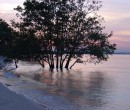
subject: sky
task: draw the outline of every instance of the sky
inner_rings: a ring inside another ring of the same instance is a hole
[[[110,38],[110,42],[113,43],[117,44],[117,52],[130,52],[130,0],[102,0],[102,3],[103,7],[99,10],[99,14],[105,19],[105,23],[102,25],[106,27],[104,31],[108,33],[113,32],[113,36]],[[5,21],[9,23],[11,19],[16,19],[16,11],[12,10],[19,5],[23,5],[21,4],[26,0],[0,0],[0,18],[4,19]]]

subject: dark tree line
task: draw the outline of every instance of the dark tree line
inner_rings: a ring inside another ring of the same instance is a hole
[[[15,50],[16,46],[15,41],[16,43],[15,37],[16,33],[19,34],[13,30],[14,29],[10,27],[9,24],[2,19],[0,17],[0,55],[5,57],[5,62],[11,62],[13,59],[15,61],[16,69],[17,67],[17,60],[16,62],[17,55]]]
[[[78,62],[84,62],[82,59],[85,54],[89,55],[88,62],[95,62],[99,63],[102,60],[107,60],[109,54],[113,54],[115,49],[115,44],[111,44],[108,39],[113,35],[111,34],[103,33],[104,27],[101,26],[101,23],[103,20],[97,13],[101,6],[101,1],[97,0],[27,0],[23,3],[23,7],[19,6],[14,9],[18,11],[17,15],[20,19],[20,22],[12,21],[13,28],[10,32],[12,37],[9,37],[11,42],[9,51],[11,50],[13,54],[12,56],[7,54],[9,58],[27,60],[32,59],[38,61],[44,68],[44,63],[47,62],[51,70],[55,68],[62,70],[64,65],[67,69],[72,67]],[[70,63],[72,59],[76,59],[71,66]],[[6,52],[2,52],[2,54],[4,53]]]
[[[10,42],[12,39],[12,31],[8,24],[4,21],[5,20],[0,19],[0,55],[6,56],[4,55],[12,49],[9,49]],[[6,49],[5,50],[5,48],[6,48]],[[8,50],[8,51],[7,52],[7,50]]]

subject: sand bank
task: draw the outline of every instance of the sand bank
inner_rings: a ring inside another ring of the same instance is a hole
[[[41,106],[35,103],[30,100],[27,99],[23,96],[19,94],[15,94],[17,93],[10,91],[8,88],[4,87],[1,83],[0,85],[0,110],[45,110],[44,107]]]

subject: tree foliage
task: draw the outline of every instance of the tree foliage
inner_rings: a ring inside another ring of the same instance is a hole
[[[16,45],[14,44],[16,43],[15,40],[15,36],[17,32],[14,31],[13,28],[10,27],[9,24],[2,19],[0,19],[0,55],[3,56],[4,56],[4,61],[7,62],[11,62],[14,58],[15,60],[15,64],[17,68],[16,60],[17,56],[14,49]]]
[[[11,48],[10,44],[11,46],[12,36],[13,38],[12,34],[12,30],[10,26],[7,24],[9,23],[7,23],[2,19],[0,19],[0,55],[7,56],[7,55],[13,53],[11,52]]]
[[[115,44],[110,44],[109,40],[108,40],[112,35],[111,33],[109,34],[103,32],[104,27],[101,26],[101,22],[104,20],[97,13],[101,6],[101,1],[97,0],[27,0],[23,3],[23,7],[19,6],[14,9],[18,11],[18,12],[17,16],[20,18],[20,22],[11,21],[13,26],[17,30],[19,34],[18,40],[16,47],[19,54],[20,58],[31,58],[35,59],[40,62],[40,63],[44,68],[44,62],[48,63],[51,70],[55,67],[58,69],[59,67],[62,71],[64,65],[67,70],[70,66],[71,68],[75,63],[84,61],[82,59],[84,54],[90,55],[89,56],[89,58],[85,61],[94,62],[99,62],[102,60],[107,60],[109,54],[113,54],[115,49]],[[69,65],[72,59],[75,59],[75,61],[72,65],[72,66]]]

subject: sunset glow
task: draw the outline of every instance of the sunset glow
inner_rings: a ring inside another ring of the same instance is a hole
[[[129,27],[130,19],[130,0],[124,0],[126,1],[118,0],[101,0],[103,1],[102,4],[103,6],[98,13],[104,17],[105,19],[105,23],[102,25],[105,25],[106,29],[104,31],[108,33],[111,33],[109,32],[113,31],[113,37],[110,39],[112,42],[117,44],[117,51],[120,52],[130,52],[130,25]],[[26,0],[0,0],[0,17],[9,23],[11,19],[16,19],[16,12],[12,9],[19,5],[23,5],[21,4]]]

